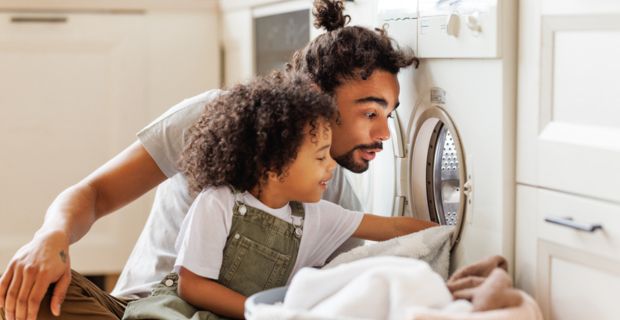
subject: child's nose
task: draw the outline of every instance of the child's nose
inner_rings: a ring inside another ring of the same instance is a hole
[[[332,155],[328,155],[329,162],[328,163],[328,170],[332,171],[336,168],[336,164],[337,164],[335,160],[330,156]]]

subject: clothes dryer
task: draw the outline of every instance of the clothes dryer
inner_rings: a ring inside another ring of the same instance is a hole
[[[369,197],[370,211],[417,217],[456,227],[451,267],[455,268],[493,254],[502,254],[512,263],[514,248],[515,177],[516,33],[516,2],[507,0],[470,0],[454,1],[430,0],[410,1],[384,0],[378,2],[378,17],[376,23],[385,27],[389,35],[401,45],[412,48],[422,61],[418,69],[405,69],[399,74],[400,90],[400,104],[390,125],[392,132],[391,145],[385,144],[384,150],[371,164],[368,187],[363,191],[362,198]]]

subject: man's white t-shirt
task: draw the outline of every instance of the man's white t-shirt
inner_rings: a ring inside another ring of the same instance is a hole
[[[206,104],[220,94],[221,90],[212,90],[185,100],[174,106],[138,133],[138,139],[168,179],[160,184],[157,188],[153,205],[145,226],[122,272],[112,293],[114,296],[134,298],[148,296],[153,286],[158,283],[173,269],[177,254],[175,242],[182,223],[194,199],[189,192],[185,178],[178,170],[176,165],[185,142],[186,131],[200,118]],[[327,190],[323,195],[323,199],[340,205],[345,208],[357,211],[361,211],[361,203],[352,188],[341,167],[337,166]],[[348,240],[338,251],[345,250],[358,242]]]
[[[182,225],[175,246],[178,252],[178,256],[175,263],[175,271],[179,270],[181,266],[200,276],[217,280],[220,272],[225,246],[232,224],[235,200],[265,212],[288,223],[292,222],[292,210],[288,204],[280,208],[269,208],[248,192],[234,195],[229,187],[218,187],[208,188],[199,194],[193,203]],[[340,206],[325,200],[314,203],[303,203],[305,214],[303,224],[303,234],[294,266],[288,280],[301,268],[306,267],[323,266],[330,255],[355,232],[363,217],[363,213],[345,209]]]

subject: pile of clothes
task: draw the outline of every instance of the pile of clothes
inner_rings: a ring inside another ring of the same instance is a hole
[[[532,298],[525,293],[513,287],[511,279],[507,272],[507,262],[502,256],[494,256],[457,270],[447,280],[451,230],[446,227],[437,227],[400,238],[355,249],[340,256],[322,269],[306,268],[299,271],[292,280],[281,304],[258,304],[251,308],[251,314],[245,314],[250,319],[387,319],[391,320],[418,319],[542,319],[540,309]]]

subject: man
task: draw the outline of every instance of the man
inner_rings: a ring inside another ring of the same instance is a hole
[[[62,319],[120,319],[128,301],[149,294],[150,288],[172,269],[176,254],[174,243],[184,216],[193,200],[188,192],[185,179],[176,169],[176,162],[184,144],[184,132],[201,114],[205,103],[217,95],[219,91],[210,91],[179,103],[137,134],[138,140],[81,181],[62,192],[49,207],[44,223],[32,240],[17,252],[0,280],[0,303],[8,319],[47,319],[62,313]],[[330,154],[343,167],[358,173],[367,170],[369,163],[382,148],[382,142],[389,138],[388,119],[398,104],[399,87],[396,75],[400,69],[418,62],[413,55],[393,47],[390,39],[381,31],[373,31],[365,28],[345,26],[348,17],[343,15],[342,1],[316,0],[315,5],[315,26],[328,30],[296,53],[289,67],[290,71],[306,73],[323,91],[334,95],[340,116],[332,122],[333,138]],[[97,219],[126,205],[158,185],[151,214],[112,295],[107,294],[70,269],[69,245],[83,237]],[[343,175],[342,168],[337,168],[324,198],[350,209],[360,209],[359,203]]]

